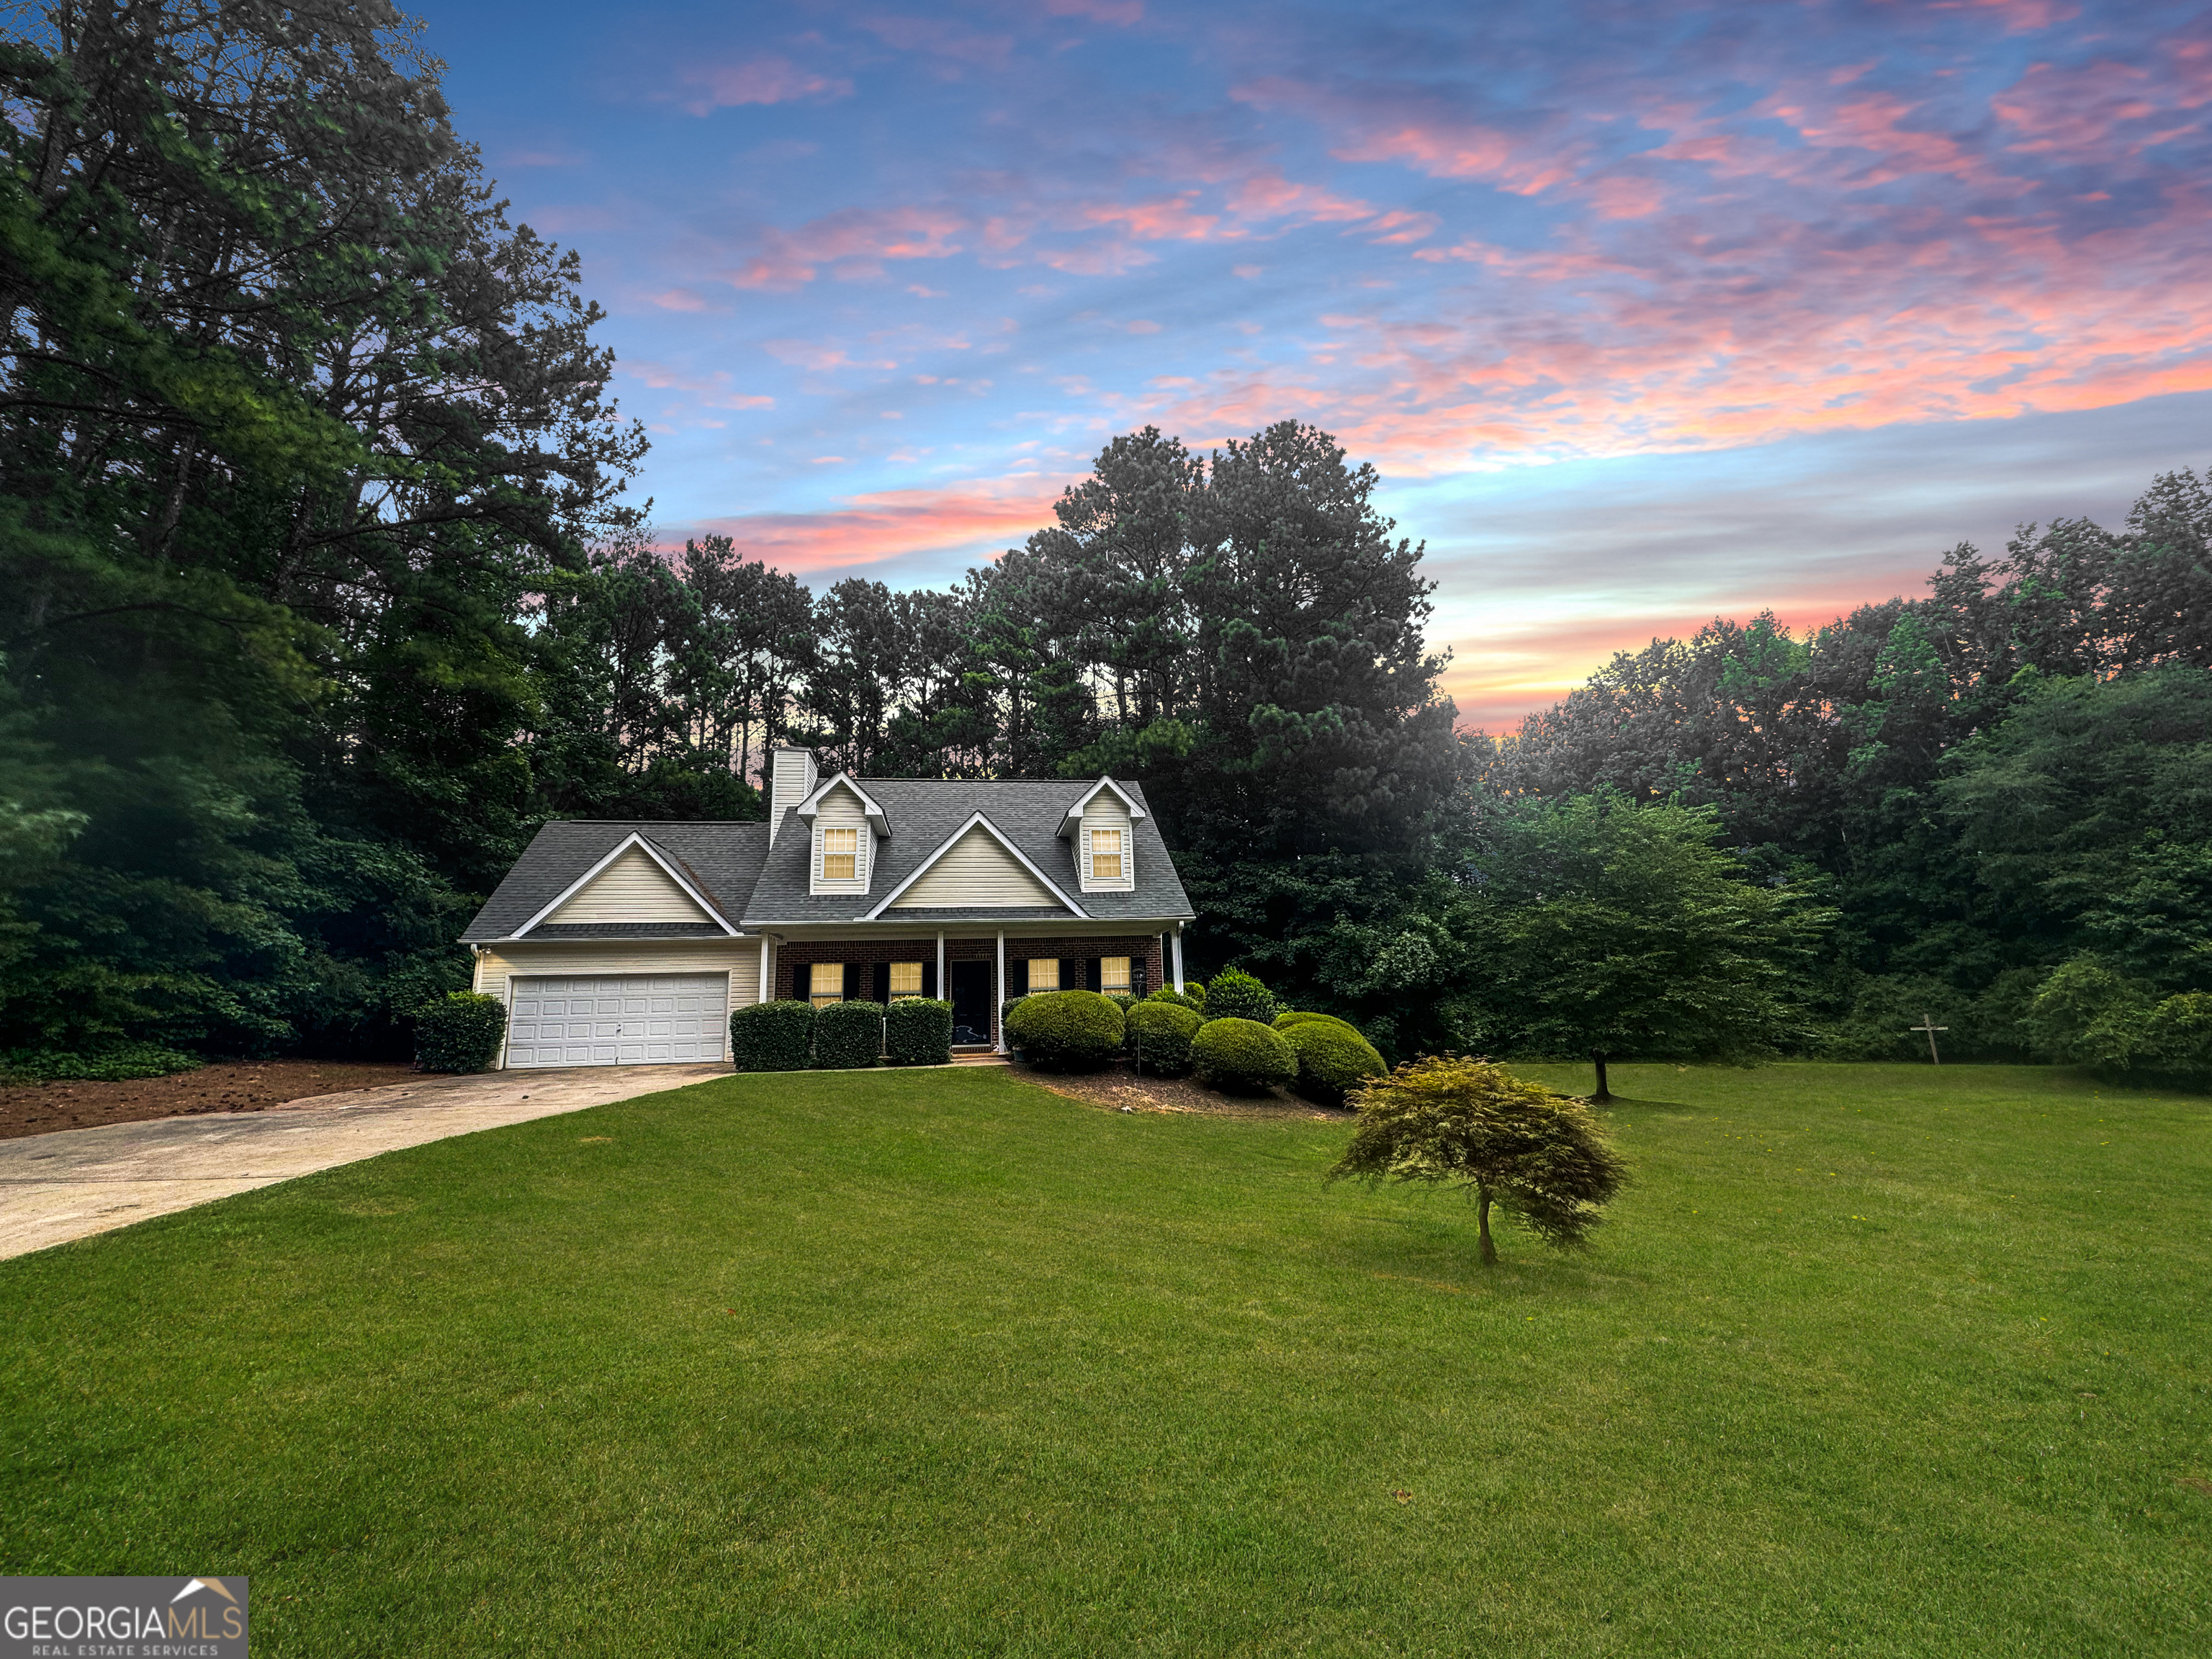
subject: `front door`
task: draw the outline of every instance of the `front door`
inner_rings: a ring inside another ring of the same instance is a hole
[[[955,1045],[988,1045],[991,1043],[991,963],[980,961],[956,961],[947,964],[954,1030],[952,1040]]]

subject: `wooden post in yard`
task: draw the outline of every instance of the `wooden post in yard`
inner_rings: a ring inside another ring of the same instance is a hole
[[[1935,1035],[1940,1031],[1948,1031],[1948,1026],[1939,1026],[1933,1024],[1932,1014],[1923,1012],[1923,1024],[1907,1029],[1911,1031],[1926,1033],[1930,1054],[1931,1063],[1940,1065],[1940,1057]]]

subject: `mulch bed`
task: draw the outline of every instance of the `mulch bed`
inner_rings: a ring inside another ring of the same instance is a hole
[[[1156,1113],[1190,1114],[1261,1120],[1298,1119],[1350,1122],[1357,1121],[1355,1112],[1322,1108],[1279,1090],[1261,1097],[1231,1097],[1204,1087],[1190,1079],[1133,1074],[1126,1060],[1117,1061],[1111,1069],[1092,1073],[1046,1073],[1017,1060],[1013,1066],[1024,1078],[1055,1093],[1102,1109]]]
[[[0,1085],[0,1139],[58,1130],[199,1114],[258,1111],[306,1097],[385,1086],[422,1079],[407,1061],[356,1062],[278,1060],[256,1062],[213,1063],[192,1072],[157,1078],[117,1082],[78,1080]]]

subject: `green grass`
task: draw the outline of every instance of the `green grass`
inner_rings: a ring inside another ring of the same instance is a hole
[[[258,1655],[803,1654],[2201,1655],[2212,1650],[2212,1497],[2181,1482],[2212,1477],[2212,1102],[2027,1068],[1787,1066],[1751,1073],[1620,1066],[1611,1121],[1637,1176],[1592,1256],[1559,1258],[1508,1227],[1502,1268],[1481,1270],[1466,1206],[1444,1194],[1322,1186],[1341,1125],[1106,1115],[992,1072],[748,1077],[422,1147],[0,1265],[0,1571],[250,1573]]]

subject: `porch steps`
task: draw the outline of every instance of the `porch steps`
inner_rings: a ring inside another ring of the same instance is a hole
[[[1005,1066],[1011,1063],[1008,1057],[991,1050],[957,1050],[953,1052],[951,1063],[955,1066]]]

